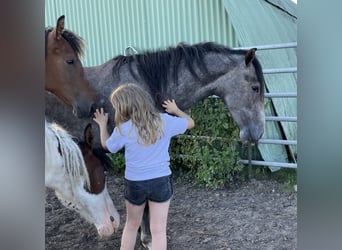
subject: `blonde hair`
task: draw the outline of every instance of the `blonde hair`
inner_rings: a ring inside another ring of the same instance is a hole
[[[122,134],[121,124],[131,119],[132,124],[137,128],[138,134],[141,140],[138,140],[138,143],[146,145],[154,144],[163,134],[163,125],[162,120],[159,113],[155,107],[152,99],[150,94],[137,85],[130,83],[121,85],[111,93],[110,100],[112,105],[115,111],[114,121],[120,133]]]

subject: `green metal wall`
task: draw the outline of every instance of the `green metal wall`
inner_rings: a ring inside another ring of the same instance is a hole
[[[65,14],[65,28],[73,31],[82,37],[86,42],[88,48],[86,52],[86,56],[83,62],[84,66],[93,66],[101,64],[119,54],[123,54],[124,50],[127,46],[132,46],[139,51],[150,49],[167,48],[165,47],[176,45],[180,42],[185,42],[190,44],[199,42],[212,41],[233,47],[237,47],[238,43],[231,23],[229,19],[222,0],[70,0],[45,0],[45,26],[55,26],[57,18],[61,15]]]

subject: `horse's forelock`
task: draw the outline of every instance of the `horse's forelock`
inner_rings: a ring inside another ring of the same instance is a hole
[[[254,67],[256,72],[257,78],[260,84],[260,98],[264,99],[265,82],[262,70],[262,67],[258,59],[256,58],[255,57],[252,61],[252,63]],[[243,55],[245,56],[247,52],[247,50],[243,50],[235,49],[225,48],[222,46],[224,48],[219,48],[219,50],[223,50],[222,52],[225,50],[226,53],[228,53],[228,56],[234,54]],[[217,52],[219,52],[218,50]]]
[[[70,30],[64,29],[64,31],[62,34],[63,38],[67,41],[78,56],[78,57],[82,57],[84,56],[85,44],[84,39],[79,36]]]
[[[63,38],[68,42],[78,57],[84,57],[85,53],[85,43],[83,39],[84,38],[82,38],[70,30],[64,29],[63,33],[62,34]],[[47,54],[47,47],[48,37],[49,33],[54,29],[51,27],[46,27],[45,30],[45,58]]]
[[[256,72],[257,78],[260,84],[260,97],[263,101],[264,98],[265,84],[264,75],[263,77],[262,67],[260,63],[256,57],[252,62]]]

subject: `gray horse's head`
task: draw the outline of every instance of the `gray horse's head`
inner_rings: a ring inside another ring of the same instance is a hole
[[[255,55],[255,49],[245,51],[239,50],[231,63],[235,65],[224,75],[218,80],[220,86],[219,90],[219,94],[229,109],[240,130],[240,138],[243,143],[248,142],[256,142],[263,136],[265,124],[264,101],[264,94],[265,84],[261,66]]]

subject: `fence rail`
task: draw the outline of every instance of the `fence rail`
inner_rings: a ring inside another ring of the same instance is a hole
[[[297,145],[297,141],[295,140],[288,140],[272,139],[261,139],[257,142],[260,144],[273,144],[290,145]]]
[[[288,43],[281,43],[279,44],[263,45],[254,46],[240,47],[234,49],[243,49],[247,50],[253,48],[257,48],[257,50],[262,50],[279,49],[292,48],[296,48],[297,46],[297,42],[292,42]]]
[[[264,74],[268,74],[283,73],[297,73],[297,68],[295,67],[292,67],[288,68],[276,68],[264,69],[263,72]]]
[[[261,161],[255,160],[251,160],[249,163],[249,160],[240,160],[240,162],[246,165],[249,164],[261,166],[281,167],[290,168],[297,168],[297,164],[296,163],[292,163],[274,162]]]
[[[281,92],[279,93],[265,93],[264,97],[267,98],[297,98],[297,93],[293,92]]]
[[[267,121],[278,121],[293,122],[297,122],[297,117],[293,117],[279,116],[266,116],[265,119]]]

